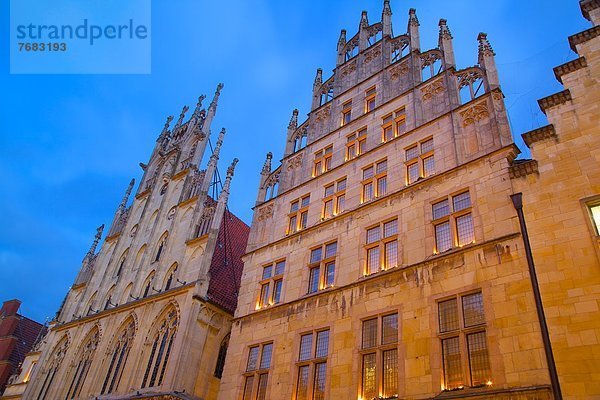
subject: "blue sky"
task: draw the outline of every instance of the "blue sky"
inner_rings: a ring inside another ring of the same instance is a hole
[[[320,1],[316,0],[260,1],[229,0],[220,2],[177,0],[152,2],[152,73],[148,75],[10,75],[8,57],[9,1],[0,4],[0,173],[4,181],[0,195],[0,300],[18,298],[23,301],[21,313],[41,321],[53,315],[74,279],[98,225],[108,224],[130,179],[142,177],[138,162],[146,162],[167,115],[178,115],[184,103],[193,108],[199,94],[208,94],[207,106],[218,82],[225,82],[212,132],[223,126],[228,130],[221,156],[221,171],[234,156],[240,159],[232,185],[230,209],[250,224],[260,171],[266,152],[272,150],[277,160],[283,152],[286,128],[293,108],[299,108],[301,117],[309,111],[315,69],[322,66],[326,79],[334,66],[339,29],[346,28],[350,38],[357,30],[361,10],[368,10],[371,23],[380,19],[383,0]],[[416,8],[420,23],[422,49],[437,47],[438,20],[445,17],[453,35],[458,68],[477,64],[477,33],[486,31],[494,50],[514,136],[547,123],[535,100],[560,90],[551,68],[576,57],[568,47],[567,36],[588,28],[576,0],[498,0],[491,2],[460,0],[442,2],[433,0],[391,1],[395,35],[406,31],[408,8]]]

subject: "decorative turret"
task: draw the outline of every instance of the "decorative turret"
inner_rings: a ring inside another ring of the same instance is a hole
[[[313,85],[313,94],[312,111],[320,106],[320,89],[322,85],[323,81],[322,80],[322,69],[318,68],[316,72],[316,74]]]
[[[487,90],[491,90],[495,89],[499,87],[499,82],[498,75],[494,58],[495,54],[487,38],[487,33],[479,33],[478,37],[477,39],[479,43],[478,50],[478,62],[480,67],[484,69],[486,74],[488,86]]]
[[[410,43],[411,51],[418,50],[420,51],[420,47],[419,22],[416,13],[416,9],[412,8],[409,11],[408,29],[408,33],[410,37]]]
[[[295,146],[294,137],[293,137],[298,125],[298,109],[294,109],[290,121],[288,125],[287,134],[287,138],[285,152],[284,157],[294,152],[295,148],[293,147]]]
[[[392,11],[390,5],[390,1],[388,0],[384,0],[384,4],[382,14],[382,34],[384,37],[387,36],[391,36],[393,35],[392,30]]]
[[[362,10],[361,17],[359,27],[359,51],[361,51],[365,50],[368,46],[368,32],[367,27],[368,29],[369,25],[367,14],[367,11]]]
[[[447,21],[444,19],[439,19],[439,35],[438,44],[443,53],[444,61],[446,68],[454,68],[456,66],[452,40],[453,38],[449,29],[447,25]]]
[[[261,171],[261,175],[265,176],[270,174],[272,166],[271,165],[272,156],[273,156],[271,152],[268,152],[266,156],[266,158],[265,162]]]
[[[261,203],[265,200],[266,192],[267,188],[265,184],[271,172],[272,165],[271,164],[272,158],[273,156],[271,152],[268,152],[261,172],[259,187],[256,202],[257,205]]]
[[[208,137],[210,134],[210,127],[216,113],[220,93],[223,87],[223,83],[218,83],[213,99],[210,104],[207,113],[204,124],[203,129],[204,134]]]
[[[345,54],[344,49],[347,42],[346,35],[346,30],[342,29],[340,33],[340,36],[338,40],[337,49],[337,60],[336,65],[338,66],[344,63],[345,61]]]

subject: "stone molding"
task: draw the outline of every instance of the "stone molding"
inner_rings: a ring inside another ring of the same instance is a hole
[[[515,160],[511,166],[509,166],[509,175],[511,179],[521,178],[534,173],[539,175],[538,164],[537,160],[529,159],[531,160]]]
[[[595,9],[600,7],[600,0],[584,0],[580,2],[580,7],[582,14],[586,19],[591,21],[589,14],[589,12]]]
[[[570,46],[573,51],[577,53],[576,45],[584,43],[596,37],[600,36],[600,25],[599,25],[573,35],[568,38]]]
[[[553,69],[556,79],[562,84],[563,82],[561,77],[565,75],[586,67],[587,67],[587,62],[584,57],[580,57],[576,59],[556,67]]]
[[[564,90],[538,100],[539,107],[545,115],[548,109],[567,102],[568,101],[572,100],[571,94],[569,89]]]
[[[543,140],[552,138],[558,141],[558,138],[554,126],[550,124],[525,133],[521,135],[525,143],[530,148],[532,144]]]

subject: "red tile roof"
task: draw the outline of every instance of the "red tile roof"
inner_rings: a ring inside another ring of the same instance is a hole
[[[218,236],[217,243],[210,266],[210,278],[208,292],[208,297],[211,301],[233,314],[237,305],[237,297],[239,290],[243,268],[242,256],[245,252],[250,230],[250,227],[233,214],[227,210],[224,214]]]

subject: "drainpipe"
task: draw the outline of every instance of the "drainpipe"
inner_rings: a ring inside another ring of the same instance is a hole
[[[517,193],[510,196],[517,213],[519,221],[525,249],[527,262],[529,269],[529,273],[532,285],[538,318],[540,325],[544,348],[550,377],[553,396],[555,400],[561,400],[563,399],[553,354],[551,344],[540,292],[531,248],[524,215],[523,210],[522,193]]]

